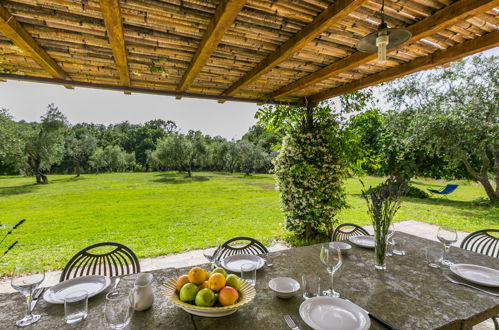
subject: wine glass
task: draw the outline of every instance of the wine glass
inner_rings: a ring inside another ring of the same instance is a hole
[[[210,247],[203,249],[203,254],[206,259],[211,262],[211,269],[215,269],[216,268],[217,254],[220,247],[217,240],[217,245],[214,247]],[[209,245],[211,243],[205,242],[205,245]]]
[[[326,268],[330,276],[330,284],[331,288],[322,292],[326,295],[334,297],[339,297],[340,295],[338,292],[334,291],[333,285],[333,281],[334,273],[341,267],[342,263],[341,251],[337,248],[329,245],[330,244],[325,244],[321,246],[320,257],[321,262]]]
[[[31,297],[34,291],[43,281],[45,277],[45,273],[40,263],[38,262],[24,262],[16,265],[12,273],[11,286],[16,290],[25,296],[26,302],[26,313],[24,317],[16,322],[16,325],[20,327],[25,327],[38,321],[42,317],[39,315],[32,314],[31,301]]]
[[[388,256],[393,256],[393,237],[395,233],[395,226],[393,222],[389,227],[388,230],[386,237],[386,247],[387,247],[385,255]]]
[[[440,227],[439,226],[437,233],[437,237],[440,242],[444,245],[444,253],[443,258],[441,263],[446,266],[452,266],[453,264],[451,261],[447,260],[447,254],[449,251],[451,246],[456,243],[458,238],[456,229],[447,229]]]

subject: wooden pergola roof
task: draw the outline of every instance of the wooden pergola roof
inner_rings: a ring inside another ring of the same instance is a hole
[[[257,102],[266,101],[301,102],[305,101],[316,102],[448,62],[499,45],[499,0],[385,0],[386,21],[390,27],[404,27],[412,33],[412,39],[388,53],[389,60],[381,66],[376,60],[376,54],[357,52],[354,45],[362,37],[375,31],[380,21],[380,0],[0,0],[0,79],[14,79],[61,84],[69,88],[79,86],[168,95]]]

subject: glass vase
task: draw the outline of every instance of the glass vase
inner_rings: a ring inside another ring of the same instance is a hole
[[[383,233],[376,231],[375,232],[375,269],[378,270],[386,270],[385,258],[386,256],[386,235]]]

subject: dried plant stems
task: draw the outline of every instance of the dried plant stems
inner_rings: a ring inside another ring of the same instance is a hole
[[[375,251],[377,264],[384,265],[384,258],[386,254],[386,238],[389,228],[396,213],[400,209],[401,203],[400,197],[407,191],[408,187],[405,182],[399,182],[395,179],[391,177],[375,188],[370,187],[366,191],[364,183],[360,180],[363,187],[362,194],[367,203],[368,213],[371,218],[374,229],[375,243]]]
[[[24,219],[20,221],[15,225],[13,226],[11,230],[8,231],[0,241],[0,247],[3,242],[4,242],[6,238],[10,235],[27,220]],[[1,260],[12,248],[17,245],[18,241],[16,241],[10,245],[7,249],[0,257]]]

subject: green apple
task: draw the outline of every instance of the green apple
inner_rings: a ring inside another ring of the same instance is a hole
[[[231,274],[227,276],[226,281],[226,286],[229,286],[239,291],[240,291],[241,285],[241,281],[239,277],[233,274]]]
[[[195,304],[198,306],[206,307],[210,307],[214,305],[216,301],[216,298],[214,293],[211,289],[207,288],[204,288],[197,292],[195,299]]]
[[[191,283],[187,283],[181,288],[179,297],[181,301],[186,302],[195,300],[197,292],[198,292],[198,288],[195,284]]]
[[[212,271],[212,274],[216,273],[220,273],[220,274],[224,275],[225,278],[227,278],[227,272],[222,268],[219,267],[217,268]]]

